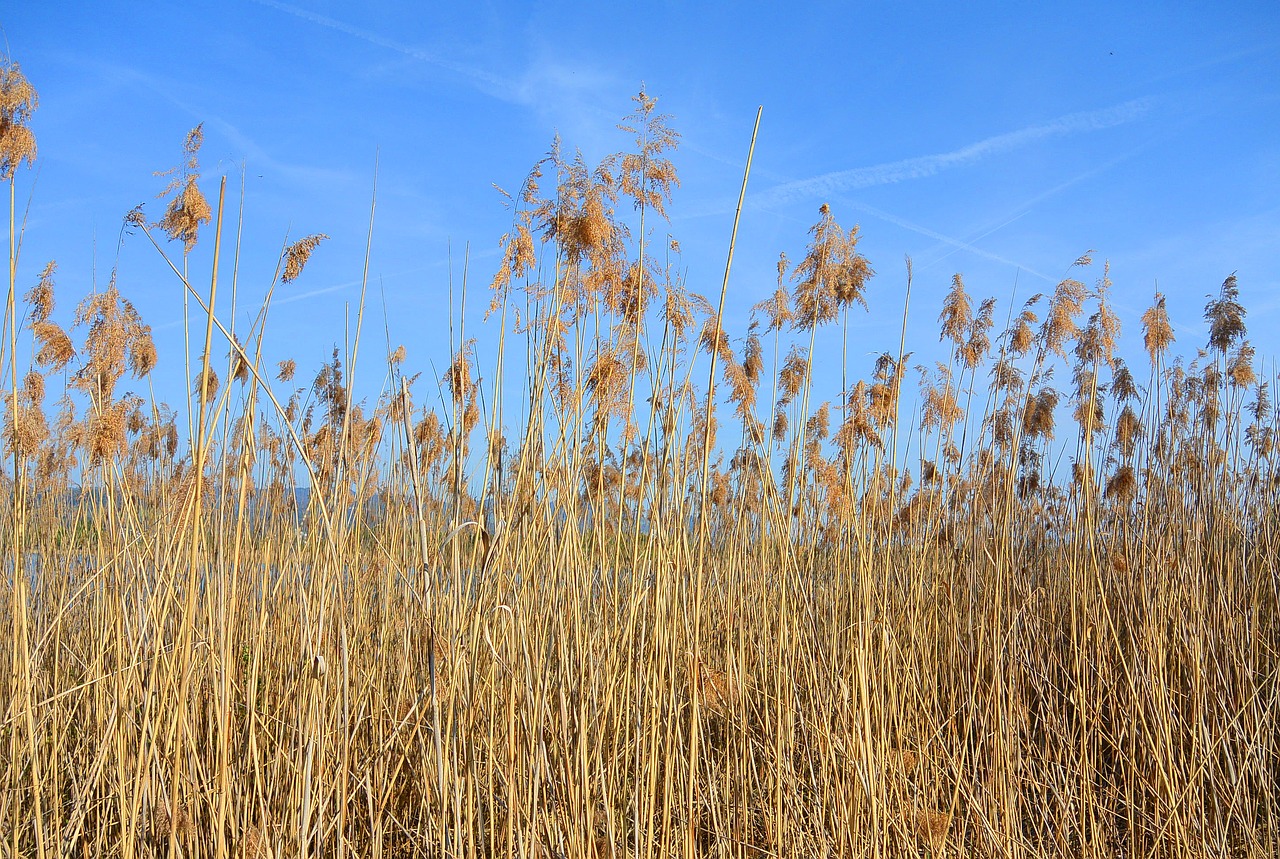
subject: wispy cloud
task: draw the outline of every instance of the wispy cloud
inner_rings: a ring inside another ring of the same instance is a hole
[[[193,103],[180,94],[182,88],[175,82],[145,72],[135,67],[97,61],[86,61],[69,54],[62,58],[66,63],[80,63],[91,70],[98,78],[120,86],[145,89],[167,102],[216,133],[233,147],[234,155],[230,160],[236,164],[250,164],[255,171],[267,172],[303,187],[314,187],[318,185],[351,184],[361,180],[361,175],[354,170],[317,167],[276,158],[234,124],[214,113],[205,105]],[[218,169],[224,169],[228,158],[219,159]]]
[[[322,295],[353,288],[361,285],[362,280],[358,279],[335,284],[330,286],[284,296],[277,299],[272,303],[276,306],[284,305],[306,300]]]
[[[611,99],[622,84],[613,75],[599,68],[565,62],[563,55],[563,46],[551,44],[544,47],[514,76],[507,76],[451,59],[443,55],[405,44],[351,24],[277,0],[252,0],[258,4],[352,37],[454,75],[461,82],[488,97],[535,111],[537,115],[559,127],[568,126],[578,140],[596,133],[603,118],[611,130],[618,117],[602,103]]]
[[[353,185],[363,179],[357,171],[345,168],[339,169],[320,167],[281,160],[275,157],[235,125],[218,116],[213,116],[205,120],[205,124],[234,146],[242,164],[251,165],[253,170],[268,173],[307,188],[331,186],[341,184]]]
[[[360,279],[355,279],[299,293],[285,293],[280,297],[275,298],[272,302],[273,307],[290,304],[328,294],[352,289],[359,286],[364,282]],[[184,324],[182,320],[174,320],[153,326],[156,331],[173,329],[180,327]],[[416,272],[424,270],[420,268],[412,270]]]
[[[524,104],[528,99],[527,89],[518,82],[469,65],[457,62],[425,50],[404,44],[350,24],[276,0],[253,0],[256,4],[277,10],[320,26],[344,33],[373,45],[388,49],[422,62],[456,74],[487,94],[505,101]]]
[[[1049,122],[986,138],[949,152],[921,156],[865,167],[833,172],[781,184],[758,195],[755,202],[762,205],[786,203],[933,176],[946,170],[964,166],[1050,138],[1100,130],[1126,124],[1144,116],[1151,106],[1148,99],[1139,99],[1102,109],[1064,115]]]

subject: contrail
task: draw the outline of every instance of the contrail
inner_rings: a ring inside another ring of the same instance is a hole
[[[948,236],[871,206],[856,202],[848,202],[852,207],[875,217],[935,240],[960,250],[964,250],[983,258],[1019,269],[1033,276],[1054,284],[1057,280],[1051,277],[1014,260],[984,250],[968,242]]]
[[[423,50],[405,45],[323,15],[311,12],[277,0],[252,0],[257,4],[278,10],[318,25],[348,34],[374,45],[398,52],[404,55],[455,73],[467,79],[478,88],[487,93],[503,100],[515,103],[525,103],[520,88],[514,82],[474,67],[452,61]]]
[[[977,251],[971,244],[985,238],[1026,215],[1038,204],[1068,188],[1093,177],[1101,174],[1147,148],[1147,143],[1128,151],[1096,167],[1089,169],[1037,194],[1009,211],[1009,213],[982,227],[973,235],[964,240],[942,239],[943,244],[950,245],[952,249],[929,260],[927,251],[918,269],[923,270],[940,263],[957,250],[962,249]],[[1023,266],[1023,270],[1039,276],[1036,272]]]
[[[311,298],[317,296],[347,289],[361,285],[361,280],[350,281],[291,295],[276,299],[272,302],[276,306],[283,305]]]
[[[346,282],[297,294],[287,294],[283,297],[274,299],[271,306],[278,306],[292,303],[325,294],[352,288],[361,284],[359,279]],[[175,320],[154,326],[153,331],[168,330],[183,326],[183,320]]]
[[[945,170],[974,163],[990,156],[1015,149],[1043,139],[1119,126],[1140,118],[1149,110],[1150,102],[1146,99],[1139,99],[1102,109],[1065,115],[1046,123],[987,138],[949,152],[927,155],[866,167],[834,172],[782,184],[764,192],[754,201],[759,204],[775,204],[822,197],[832,194],[933,176]]]

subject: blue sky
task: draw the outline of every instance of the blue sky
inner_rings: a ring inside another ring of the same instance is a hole
[[[1274,2],[1219,4],[761,4],[341,3],[312,0],[198,0],[181,4],[11,3],[0,16],[4,47],[39,91],[37,169],[19,175],[19,200],[32,199],[18,278],[25,290],[48,259],[59,261],[59,319],[117,264],[121,288],[156,329],[161,358],[155,391],[175,405],[182,400],[181,291],[140,235],[118,247],[122,215],[139,202],[158,219],[164,182],[152,173],[179,164],[184,133],[203,121],[205,192],[214,199],[220,173],[236,190],[245,164],[246,201],[239,279],[241,325],[261,298],[286,235],[329,233],[300,282],[279,292],[267,338],[273,357],[294,357],[307,377],[338,343],[358,298],[375,162],[379,164],[377,219],[372,237],[370,335],[381,350],[383,292],[392,346],[406,344],[410,369],[443,370],[448,360],[449,246],[456,288],[470,246],[469,324],[477,332],[501,237],[511,221],[491,183],[514,189],[557,132],[591,162],[630,143],[615,127],[642,81],[684,137],[674,159],[681,178],[665,230],[681,241],[691,288],[718,294],[737,191],[757,104],[765,108],[728,299],[731,334],[744,334],[748,308],[772,291],[778,252],[799,258],[820,204],[829,202],[842,225],[860,224],[863,250],[877,269],[850,356],[854,372],[868,375],[876,351],[896,349],[903,302],[904,254],[916,263],[907,347],[924,361],[938,351],[936,317],[953,273],[962,273],[972,296],[1017,300],[1050,288],[1086,249],[1111,263],[1115,299],[1135,366],[1142,366],[1139,317],[1157,287],[1167,295],[1183,353],[1204,344],[1204,298],[1237,271],[1252,338],[1270,362],[1280,313],[1280,11]],[[362,371],[357,394],[376,398],[381,370]],[[193,272],[208,272],[208,237],[193,255]]]

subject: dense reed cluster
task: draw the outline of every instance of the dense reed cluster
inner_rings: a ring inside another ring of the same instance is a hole
[[[814,385],[819,335],[882,303],[858,236],[823,205],[798,262],[779,258],[776,293],[755,307],[744,332],[723,325],[725,302],[693,291],[664,225],[679,180],[670,157],[680,138],[644,91],[622,127],[634,143],[593,167],[556,143],[507,201],[512,222],[490,290],[485,355],[460,314],[440,378],[411,374],[404,346],[370,360],[356,331],[317,369],[262,358],[275,285],[299,278],[323,234],[288,243],[249,331],[228,329],[218,292],[227,182],[212,205],[200,186],[200,128],[189,135],[161,215],[130,211],[130,249],[162,256],[190,304],[185,408],[123,390],[166,359],[114,278],[59,324],[53,262],[24,293],[12,244],[2,364],[6,375],[0,732],[0,849],[10,856],[452,856],[591,857],[921,856],[1260,857],[1280,854],[1277,412],[1248,340],[1237,278],[1228,276],[1206,308],[1207,344],[1180,358],[1162,295],[1139,319],[1148,365],[1130,368],[1117,354],[1121,328],[1106,267],[1087,285],[1088,254],[1053,291],[1006,307],[972,297],[958,274],[939,307],[943,361],[914,366],[906,334],[859,377],[842,352],[836,392]],[[15,64],[0,72],[0,175],[10,186],[34,153],[34,92]],[[381,391],[353,392],[356,365],[374,359],[386,367]],[[188,269],[211,246],[211,277]]]

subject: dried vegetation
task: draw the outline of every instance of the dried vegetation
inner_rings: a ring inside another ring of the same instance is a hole
[[[188,410],[122,389],[156,367],[150,331],[115,283],[79,303],[67,331],[55,319],[55,266],[48,265],[20,308],[11,279],[4,340],[6,457],[0,689],[0,850],[11,856],[517,856],[521,857],[814,856],[1276,856],[1280,851],[1276,407],[1248,340],[1235,276],[1207,306],[1208,344],[1188,360],[1176,356],[1163,296],[1140,319],[1149,367],[1121,362],[1108,272],[1086,286],[1087,255],[1055,289],[1005,313],[954,280],[939,317],[945,360],[914,369],[904,342],[825,400],[813,383],[818,333],[881,301],[858,238],[824,205],[800,262],[779,261],[777,290],[738,333],[682,281],[678,243],[658,237],[678,179],[667,156],[679,139],[643,92],[625,126],[636,146],[592,168],[556,145],[509,200],[513,222],[491,293],[497,355],[459,335],[439,380],[404,376],[405,349],[389,354],[383,391],[352,394],[353,353],[338,351],[313,373],[260,355],[271,292],[252,330],[234,337],[212,319]],[[196,129],[159,222],[129,213],[137,244],[181,241],[180,272],[222,224],[198,187]],[[10,181],[36,151],[28,124],[36,95],[14,64],[0,72],[0,178]],[[288,245],[276,276],[295,280],[324,235]],[[904,387],[919,373],[918,409],[904,406]],[[716,355],[715,393],[699,384]]]

